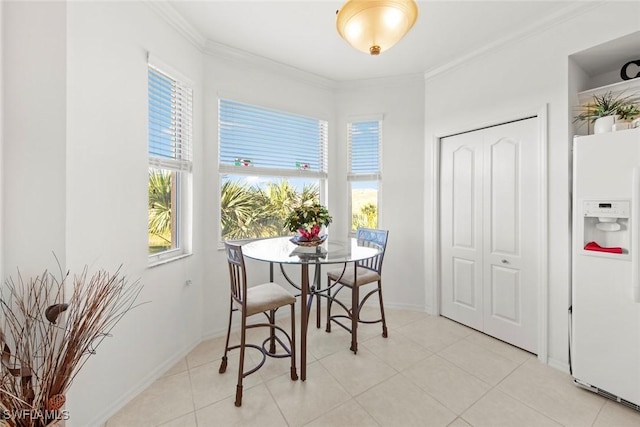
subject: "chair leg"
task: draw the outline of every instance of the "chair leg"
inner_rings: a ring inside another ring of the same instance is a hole
[[[326,332],[330,333],[331,331],[331,308],[332,302],[330,284],[331,286],[331,279],[327,277],[327,315],[326,328]]]
[[[269,352],[273,354],[277,353],[276,352],[275,330],[275,329],[272,325],[270,328],[270,339]],[[271,325],[275,324],[275,310],[270,310],[269,313],[268,318]]]
[[[381,280],[379,280],[378,283],[378,292],[380,309],[381,313],[382,325],[382,335],[385,339],[386,338],[388,337],[388,333],[387,329],[385,316],[384,311],[383,299],[382,294]]]
[[[316,265],[314,273],[314,284],[318,285],[316,297],[316,326],[318,330],[321,326],[321,300],[319,290],[320,292],[321,272],[320,265]]]
[[[220,367],[219,368],[219,373],[223,373],[226,372],[227,364],[227,360],[228,362],[227,356],[229,345],[230,333],[232,320],[233,310],[233,302],[231,301],[230,305],[229,316],[228,327],[226,339],[224,355],[223,355]]]
[[[291,350],[290,348],[291,354],[291,379],[295,381],[298,380],[297,370],[296,365],[296,342],[295,335],[296,337],[295,326],[295,303],[291,305]]]
[[[235,406],[239,408],[242,404],[243,385],[244,371],[245,345],[246,343],[246,318],[243,312],[242,323],[241,335],[240,352],[240,358],[238,372],[238,381],[236,391]]]
[[[316,327],[319,329],[321,325],[321,317],[320,313],[321,307],[321,303],[319,294],[317,295],[316,296]]]
[[[357,355],[357,331],[359,315],[359,287],[354,284],[351,289],[352,291],[352,296],[351,311],[350,315],[351,319],[351,334],[352,338],[351,349]]]

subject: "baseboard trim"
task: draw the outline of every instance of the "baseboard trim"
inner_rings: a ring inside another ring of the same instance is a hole
[[[398,309],[417,311],[421,312],[430,313],[426,306],[418,304],[407,304],[389,303],[385,302],[385,308]]]
[[[549,357],[547,361],[548,366],[555,368],[566,373],[569,373],[570,371],[568,363],[564,361],[562,361]]]

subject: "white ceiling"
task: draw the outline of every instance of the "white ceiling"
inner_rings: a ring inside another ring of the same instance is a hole
[[[453,62],[472,58],[475,53],[536,30],[575,10],[577,2],[540,0],[534,1],[419,1],[419,16],[414,28],[395,46],[376,58],[357,51],[340,38],[335,28],[335,12],[342,6],[343,1],[321,0],[272,1],[220,0],[197,1],[187,0],[177,0],[167,2],[207,40],[257,55],[336,81],[377,78],[428,72]]]

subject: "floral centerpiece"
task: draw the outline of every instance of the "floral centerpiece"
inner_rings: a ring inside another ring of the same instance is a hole
[[[297,231],[299,234],[299,241],[306,242],[321,241],[319,234],[322,226],[327,226],[332,222],[332,218],[325,206],[313,201],[308,201],[303,203],[299,206],[293,209],[285,220],[284,226],[291,231]]]

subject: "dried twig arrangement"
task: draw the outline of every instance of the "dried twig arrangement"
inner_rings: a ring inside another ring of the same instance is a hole
[[[0,293],[0,312],[2,316],[2,326],[0,330],[0,425],[23,427],[42,427],[68,416],[62,409],[65,402],[65,394],[77,374],[89,357],[117,323],[134,305],[142,287],[138,280],[130,284],[119,269],[113,273],[100,270],[89,277],[87,266],[81,274],[73,277],[73,285],[70,296],[65,304],[65,283],[69,278],[69,273],[62,275],[61,281],[47,271],[25,282],[19,273],[16,281],[9,277]]]

